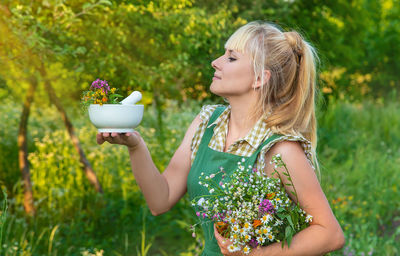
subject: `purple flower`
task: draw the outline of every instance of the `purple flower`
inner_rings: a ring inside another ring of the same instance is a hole
[[[104,80],[97,79],[96,80],[92,82],[91,87],[91,89],[100,89],[107,94],[110,90],[110,88],[106,80],[102,81]]]
[[[259,211],[260,215],[265,215],[263,214],[268,213],[273,214],[275,212],[274,209],[273,205],[271,203],[268,199],[264,199],[259,205]]]
[[[256,248],[258,245],[258,241],[254,238],[252,238],[249,243],[249,244],[252,248]]]
[[[200,212],[196,212],[196,214],[199,218],[200,216]]]

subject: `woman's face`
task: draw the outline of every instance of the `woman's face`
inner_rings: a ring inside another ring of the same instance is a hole
[[[211,92],[222,97],[228,98],[231,96],[240,96],[254,89],[252,89],[254,82],[254,73],[251,58],[246,54],[238,52],[233,50],[227,49],[224,54],[210,63],[215,70],[214,76],[210,88]]]

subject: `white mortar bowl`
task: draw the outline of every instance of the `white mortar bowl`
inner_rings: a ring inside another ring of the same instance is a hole
[[[89,115],[90,120],[99,132],[116,132],[118,133],[133,132],[135,128],[139,125],[142,119],[143,115],[144,105],[133,105],[111,104],[105,104],[101,105],[97,104],[91,104],[88,109]]]

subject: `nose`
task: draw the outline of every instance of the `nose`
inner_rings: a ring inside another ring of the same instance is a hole
[[[212,67],[217,70],[221,70],[220,69],[218,62],[218,60],[222,57],[220,57],[216,59],[211,62]]]

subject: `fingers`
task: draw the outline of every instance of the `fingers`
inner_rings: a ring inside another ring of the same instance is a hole
[[[98,133],[96,137],[96,140],[99,145],[103,144],[105,141],[103,137],[103,134],[102,133]]]
[[[214,234],[221,251],[222,254],[225,255],[231,255],[231,254],[228,249],[228,246],[233,243],[228,239],[222,236],[218,231],[214,222]]]
[[[136,131],[133,132],[125,133],[110,132],[106,132],[98,133],[96,138],[99,145],[103,144],[104,142],[108,142],[111,144],[117,144],[124,145],[129,147],[133,147],[139,144],[140,142],[140,134]]]
[[[120,133],[114,132],[108,133],[110,132],[102,132],[104,133],[99,133],[97,136],[97,140],[98,144],[102,144],[106,141],[110,143],[111,144],[118,144],[125,145],[126,143],[126,138],[127,138],[125,133]]]
[[[97,136],[97,140],[98,144],[102,144],[106,141],[112,144],[118,143],[116,137],[119,135],[116,133],[112,133],[104,132],[102,133],[98,133]]]

